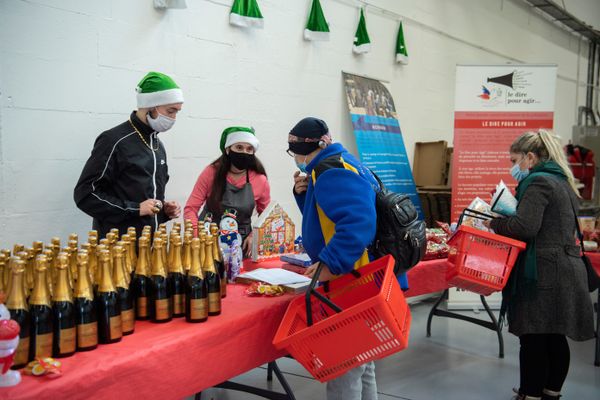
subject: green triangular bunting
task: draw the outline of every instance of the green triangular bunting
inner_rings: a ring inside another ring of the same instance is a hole
[[[363,9],[361,7],[360,13],[360,17],[354,40],[353,51],[358,54],[362,54],[367,53],[371,50],[371,44],[367,30],[366,25]]]
[[[316,40],[329,41],[329,29],[328,24],[326,20],[319,0],[313,0],[312,3],[310,12],[306,26],[304,32],[304,39],[309,40]]]
[[[230,24],[241,27],[264,28],[264,21],[258,5],[257,0],[234,0],[230,14]]]
[[[408,58],[407,49],[405,43],[403,29],[403,25],[401,21],[399,27],[397,36],[396,47],[396,62],[407,65],[409,61]]]

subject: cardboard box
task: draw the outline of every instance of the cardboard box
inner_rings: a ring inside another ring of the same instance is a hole
[[[424,186],[417,189],[425,216],[425,221],[428,227],[436,227],[436,221],[446,222],[450,223],[451,191],[450,186],[440,185],[434,186]]]
[[[437,141],[435,142],[416,142],[415,147],[413,163],[413,177],[417,186],[448,185],[449,171],[452,153],[452,148],[448,148],[446,141]]]

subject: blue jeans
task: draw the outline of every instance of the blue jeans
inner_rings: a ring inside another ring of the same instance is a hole
[[[337,378],[327,382],[327,400],[377,400],[377,389],[375,375],[375,367],[374,362],[369,362],[349,371],[345,374]]]

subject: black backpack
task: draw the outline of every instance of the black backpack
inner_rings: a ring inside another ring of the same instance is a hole
[[[387,190],[379,178],[373,171],[369,170],[375,178],[379,184],[379,190],[374,187],[376,194],[376,204],[377,222],[375,239],[368,249],[375,258],[379,258],[389,254],[393,256],[395,260],[394,274],[399,275],[404,273],[414,266],[424,257],[427,245],[426,236],[426,226],[424,221],[418,219],[418,213],[409,196],[395,193]],[[324,159],[314,168],[315,178],[327,169],[334,168],[344,168],[340,155],[336,155]]]
[[[371,172],[381,187],[376,193],[377,228],[375,239],[369,249],[376,258],[391,254],[395,260],[394,271],[396,275],[404,273],[414,266],[424,257],[427,245],[426,232],[426,225],[424,221],[419,219],[417,210],[408,195],[399,194],[389,191],[383,184],[377,175],[372,170]]]

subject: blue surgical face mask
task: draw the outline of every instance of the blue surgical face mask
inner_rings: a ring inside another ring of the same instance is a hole
[[[296,164],[298,169],[303,173],[307,173],[306,168],[307,168],[306,157],[307,159],[306,155],[304,159],[302,162],[295,161]]]
[[[521,160],[521,161],[517,163],[511,168],[510,172],[512,176],[517,182],[521,182],[524,179],[529,175],[529,169],[524,170],[521,170],[519,164],[524,160]]]

